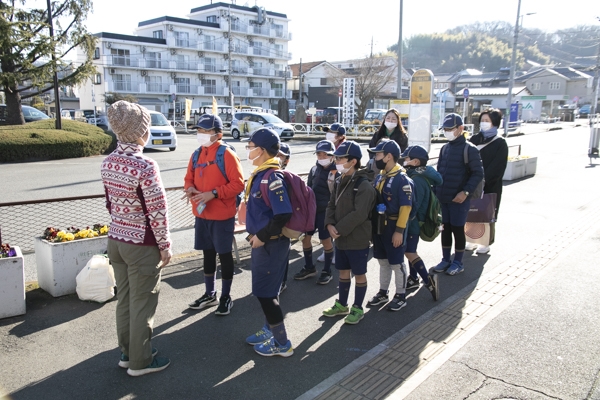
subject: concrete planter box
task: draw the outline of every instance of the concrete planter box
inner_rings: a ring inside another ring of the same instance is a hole
[[[25,314],[26,312],[25,289],[24,266],[24,259],[19,247],[13,246],[17,253],[16,257],[0,258],[0,319]]]
[[[510,181],[514,180],[519,179],[525,176],[524,174],[525,172],[526,159],[521,159],[519,160],[508,161],[507,166],[505,172],[503,176],[503,180]]]
[[[107,250],[108,236],[95,237],[97,238],[80,239],[67,242],[55,243],[49,242],[41,238],[35,238],[35,251],[38,281],[39,287],[46,291],[54,297],[76,293],[76,276],[95,254],[102,254]]]
[[[535,175],[537,167],[537,157],[531,157],[524,160],[526,161],[525,165],[524,176],[528,176]]]

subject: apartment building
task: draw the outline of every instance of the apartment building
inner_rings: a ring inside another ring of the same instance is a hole
[[[268,11],[261,7],[248,7],[220,2],[191,9],[187,19],[165,16],[140,22],[134,35],[103,32],[95,34],[98,39],[94,59],[98,72],[92,81],[85,84],[79,90],[81,107],[105,110],[104,94],[111,93],[129,94],[135,96],[142,105],[165,114],[171,118],[182,119],[185,111],[185,99],[192,99],[192,111],[212,103],[213,95],[219,104],[230,104],[230,90],[234,96],[234,103],[276,110],[279,99],[283,98],[287,67],[291,54],[287,51],[291,35],[288,31],[288,17],[284,14]]]

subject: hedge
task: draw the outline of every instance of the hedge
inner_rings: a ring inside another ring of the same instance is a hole
[[[90,124],[69,120],[62,120],[62,130],[56,130],[54,118],[20,125],[0,126],[0,162],[34,161],[83,157],[103,154],[110,151],[114,148],[116,141],[112,135],[105,133],[102,129]]]

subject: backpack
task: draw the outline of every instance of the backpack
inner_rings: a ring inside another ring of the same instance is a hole
[[[468,198],[470,199],[472,198],[477,199],[482,198],[485,182],[485,178],[484,176],[472,193],[469,194]],[[468,168],[469,161],[468,154],[468,150],[469,146],[468,143],[465,143],[463,157],[464,163]],[[443,149],[444,156],[446,156],[448,150],[447,144]],[[469,170],[467,181],[470,176],[471,174],[470,169]]]
[[[415,175],[423,179],[428,183],[430,195],[424,221],[419,221],[420,231],[419,235],[422,240],[429,242],[433,242],[440,232],[438,227],[442,224],[441,207],[439,201],[433,190],[431,185],[426,177],[419,175]]]
[[[193,154],[192,159],[192,172],[194,173],[197,166],[207,166],[214,163],[216,164],[224,177],[229,182],[226,172],[225,168],[224,155],[227,148],[231,149],[236,154],[235,148],[228,144],[221,144],[217,150],[216,157],[214,162],[209,162],[205,164],[198,164],[200,148],[196,149]],[[236,207],[240,206],[243,191],[236,196]]]
[[[292,208],[292,216],[283,229],[282,234],[291,239],[298,239],[305,233],[314,230],[314,226],[316,214],[316,199],[314,193],[298,175],[286,170],[277,170],[271,167],[264,175],[261,180],[260,187],[262,197],[268,207],[272,207],[268,195],[268,182],[270,175],[276,171],[282,174],[285,181]]]

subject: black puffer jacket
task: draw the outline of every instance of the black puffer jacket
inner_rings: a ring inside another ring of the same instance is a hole
[[[478,149],[461,135],[441,148],[437,166],[438,171],[442,176],[443,180],[442,184],[435,187],[436,195],[441,203],[451,203],[455,196],[462,191],[467,191],[472,193],[484,176],[484,172],[480,155]],[[464,162],[464,147],[468,145],[468,166]]]
[[[485,182],[484,193],[502,193],[502,179],[507,165],[508,153],[508,147],[506,141],[503,137],[496,136],[486,139],[481,132],[469,139],[475,145],[483,145],[487,143],[485,147],[480,150],[480,156],[482,160],[485,176]],[[500,202],[498,197],[498,203]]]
[[[336,169],[335,162],[332,162],[329,166],[325,167],[322,166],[318,163],[312,167],[309,173],[307,181],[307,185],[312,188],[315,194],[317,207],[317,212],[324,212],[326,209],[329,202],[331,193],[330,192],[328,182],[328,177],[331,171],[335,171]],[[340,175],[336,170],[335,178]]]
[[[395,141],[399,146],[402,153],[408,146],[408,136],[401,131],[397,126],[389,137],[386,134],[386,128],[383,124],[380,128],[373,136],[369,144],[369,148],[373,148],[383,139],[389,139]],[[371,159],[375,155],[370,155]]]

